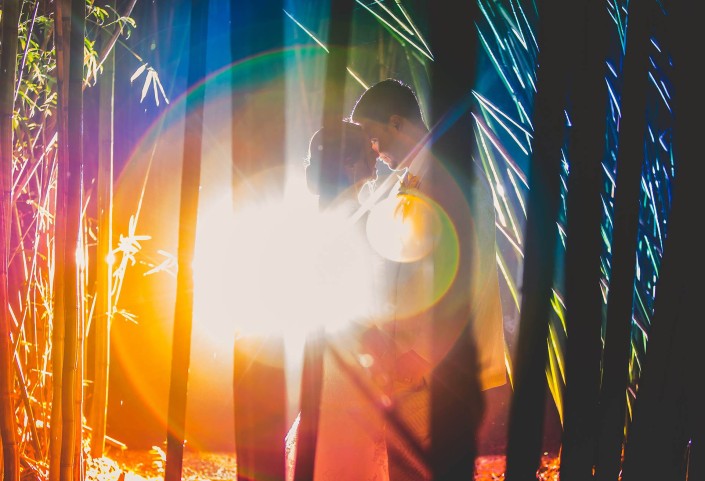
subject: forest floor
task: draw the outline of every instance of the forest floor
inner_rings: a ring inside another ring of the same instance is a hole
[[[132,451],[128,450],[109,453],[110,457],[94,459],[89,463],[86,480],[115,481],[153,481],[162,480],[164,476],[164,453],[157,449],[150,451]],[[236,463],[233,454],[184,452],[182,481],[236,481]],[[480,456],[476,462],[475,481],[504,481],[505,456]],[[541,481],[558,481],[558,458],[554,456],[543,456],[540,468],[537,473],[537,479]]]

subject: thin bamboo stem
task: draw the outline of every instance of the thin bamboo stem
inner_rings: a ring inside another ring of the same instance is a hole
[[[57,175],[54,253],[55,257],[54,282],[54,300],[52,324],[52,398],[50,424],[49,463],[49,481],[57,481],[61,480],[61,449],[63,442],[63,409],[62,394],[65,334],[65,283],[66,263],[71,260],[65,256],[67,242],[66,235],[68,196],[69,189],[68,184],[68,70],[70,53],[68,40],[71,28],[70,11],[67,0],[57,0],[55,4],[55,46],[57,58],[57,125],[58,129],[57,146]]]
[[[629,5],[628,47],[624,59],[624,77],[622,103],[622,116],[619,123],[619,146],[617,156],[618,167],[614,203],[611,270],[607,308],[607,317],[602,365],[601,390],[599,394],[598,431],[598,445],[595,466],[595,480],[602,481],[616,479],[620,472],[625,429],[626,407],[626,390],[628,385],[634,288],[636,268],[635,258],[639,220],[639,206],[646,125],[647,97],[647,85],[649,62],[650,31],[657,5],[649,2],[634,2]]]
[[[11,351],[12,325],[9,309],[9,280],[8,263],[9,259],[12,187],[13,153],[14,149],[12,124],[14,108],[14,89],[16,70],[16,57],[18,41],[18,25],[20,13],[19,0],[3,1],[2,34],[2,57],[0,57],[0,434],[2,438],[3,464],[3,477],[5,481],[19,481],[19,452],[17,442],[17,428],[15,416],[15,400],[13,395],[15,380]]]
[[[95,377],[93,387],[93,402],[91,410],[92,422],[91,452],[93,457],[100,457],[104,454],[105,444],[108,392],[108,383],[110,364],[110,328],[114,311],[112,299],[113,263],[108,260],[112,251],[113,189],[114,166],[113,159],[114,124],[114,99],[115,57],[109,53],[104,62],[104,71],[99,81],[100,97],[99,101],[98,202],[99,227],[98,234],[96,300],[98,312],[95,322]],[[105,32],[102,40],[109,45],[110,40]],[[115,8],[115,0],[110,3]]]
[[[68,85],[68,198],[67,206],[64,284],[65,339],[63,369],[62,408],[61,481],[73,480],[80,471],[80,455],[82,388],[82,370],[80,350],[83,311],[80,296],[80,274],[77,259],[81,245],[80,238],[80,227],[82,204],[83,151],[82,146],[82,96],[85,13],[85,0],[71,0],[66,2],[65,7],[70,7],[71,27],[69,45],[70,51]]]
[[[167,454],[165,474],[165,481],[176,481],[181,479],[185,433],[185,422],[193,308],[193,277],[192,264],[195,247],[195,238],[200,182],[204,99],[205,93],[203,88],[198,88],[186,99],[187,109],[190,113],[187,117],[185,128],[180,208],[177,286],[169,396],[167,436]],[[195,40],[207,37],[208,2],[192,2],[191,7],[191,21],[190,34],[192,42],[189,54],[189,70],[188,79],[189,85],[195,85],[205,77],[205,52],[195,48]]]
[[[530,187],[527,210],[527,225],[525,237],[525,262],[519,338],[515,363],[514,392],[510,413],[506,479],[510,481],[535,478],[540,461],[544,413],[547,352],[547,340],[555,258],[556,228],[560,197],[561,152],[564,128],[564,101],[568,88],[567,70],[563,60],[571,54],[571,45],[567,22],[562,19],[567,7],[559,1],[548,1],[541,4],[542,25],[540,41],[539,65],[533,125],[535,125],[530,172]]]

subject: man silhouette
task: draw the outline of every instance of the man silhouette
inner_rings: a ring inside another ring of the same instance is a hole
[[[371,209],[367,224],[370,241],[382,256],[388,258],[384,288],[389,306],[389,318],[380,325],[392,340],[395,361],[389,375],[392,406],[413,435],[411,440],[388,427],[387,443],[390,481],[429,479],[431,470],[421,451],[434,448],[430,445],[430,381],[445,383],[443,399],[433,401],[461,411],[458,416],[475,415],[471,423],[477,428],[483,408],[479,392],[506,383],[502,317],[495,257],[495,220],[491,193],[482,175],[476,175],[471,185],[465,185],[432,155],[430,145],[431,134],[424,122],[416,96],[409,87],[394,79],[387,79],[372,86],[359,98],[352,112],[352,121],[361,125],[378,157],[399,175],[399,182],[391,188],[389,195]],[[473,406],[464,406],[446,398],[472,399]],[[453,419],[441,421],[452,428]]]

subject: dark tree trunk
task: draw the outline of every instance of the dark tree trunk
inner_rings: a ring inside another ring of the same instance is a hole
[[[301,384],[301,415],[298,428],[296,450],[295,470],[294,481],[309,481],[313,480],[319,420],[319,414],[323,380],[323,362],[326,345],[324,332],[313,334],[307,339],[304,354],[304,360]]]
[[[197,88],[187,97],[186,106],[187,115],[185,124],[180,205],[177,285],[170,380],[167,434],[167,451],[165,481],[176,481],[181,479],[185,431],[188,376],[190,361],[193,306],[193,275],[192,264],[194,255],[200,182],[204,102],[205,88]],[[190,38],[188,81],[188,86],[194,86],[205,77],[206,69],[205,62],[206,58],[205,45],[201,46],[196,42],[206,38],[208,17],[208,1],[193,1],[191,5]]]
[[[236,454],[239,480],[258,478],[276,480],[283,480],[285,476],[286,392],[283,364],[283,338],[273,335],[256,339],[243,336],[235,341],[233,383]],[[282,165],[285,154],[285,117],[286,107],[284,65],[283,58],[279,56],[268,62],[268,72],[259,71],[262,67],[252,62],[242,62],[238,68],[239,76],[233,76],[232,101],[233,135],[233,180],[236,184],[242,181],[242,177],[268,167]],[[284,3],[280,0],[265,0],[258,2],[231,0],[232,35],[231,42],[233,61],[238,62],[251,57],[282,48],[284,35],[283,14]],[[252,79],[268,78],[266,87],[251,84]],[[274,108],[263,108],[260,95],[265,96]],[[282,187],[284,178],[277,178]]]
[[[691,49],[690,34],[699,28],[699,20],[705,12],[701,3],[672,2],[668,18],[674,71],[673,80],[673,145],[676,171],[673,181],[672,209],[668,219],[668,226],[649,341],[634,409],[634,415],[625,450],[623,481],[634,481],[646,479],[693,480],[705,479],[703,471],[703,440],[704,430],[702,410],[705,384],[700,371],[700,348],[704,333],[700,297],[705,287],[702,274],[705,267],[702,255],[698,255],[701,244],[699,237],[694,234],[691,214],[693,207],[701,203],[704,165],[700,157],[702,133],[699,120],[705,107],[702,84],[694,74],[698,60]]]
[[[340,134],[341,122],[345,116],[344,107],[344,98],[346,74],[352,17],[353,2],[349,0],[332,0],[331,5],[329,36],[328,42],[329,48],[326,67],[325,95],[323,109],[324,145],[331,145],[333,140],[344,140]],[[325,336],[322,332],[317,338],[312,338],[305,348],[301,393],[301,416],[299,428],[295,474],[295,481],[313,480],[315,462],[320,403],[323,380],[323,353],[326,348]],[[319,202],[322,209],[332,202],[339,191],[330,184],[332,191],[328,192],[326,188],[327,181],[322,180]],[[323,155],[331,155],[339,160],[343,145],[339,145],[337,149],[327,149]],[[322,165],[342,168],[339,162],[322,160]],[[325,178],[335,179],[339,178],[339,172],[326,172]]]
[[[602,208],[601,199],[602,162],[605,152],[605,136],[607,108],[607,90],[605,81],[609,26],[607,8],[598,2],[581,1],[573,3],[570,16],[566,21],[575,25],[576,50],[569,60],[573,62],[571,133],[568,158],[570,163],[568,183],[566,264],[565,269],[567,346],[566,351],[566,382],[563,443],[561,454],[561,475],[567,479],[586,481],[591,479],[594,462],[595,423],[600,382],[602,303],[600,287],[600,257],[602,245],[600,230]]]
[[[570,23],[565,20],[566,2],[546,0],[538,3],[540,21],[537,89],[534,111],[534,137],[530,171],[530,190],[528,204],[520,329],[515,360],[514,394],[510,409],[506,480],[511,481],[535,479],[540,459],[546,390],[545,368],[547,359],[547,337],[557,238],[556,224],[560,195],[560,179],[561,149],[563,145],[568,74],[564,60],[573,54],[570,39]]]
[[[431,65],[431,101],[429,118],[433,140],[432,150],[435,158],[446,164],[453,172],[466,197],[465,201],[472,211],[474,207],[475,177],[472,160],[474,135],[470,114],[478,53],[478,37],[474,26],[479,17],[478,2],[465,2],[451,6],[449,2],[429,2],[429,39],[434,59]],[[471,326],[473,320],[467,318],[465,327],[454,347],[434,370],[431,379],[430,444],[429,465],[433,480],[466,480],[472,478],[477,451],[476,438],[484,407],[479,385],[477,352]],[[465,53],[462,62],[457,57],[458,45],[462,45]],[[472,291],[472,286],[466,286],[467,293]],[[471,259],[474,264],[481,259]],[[435,330],[433,336],[441,334]],[[436,330],[441,325],[433,325]],[[493,257],[491,267],[495,266]]]
[[[624,80],[617,164],[615,203],[613,220],[612,261],[607,308],[607,322],[603,360],[602,384],[599,399],[599,433],[595,476],[599,481],[612,481],[617,479],[620,470],[626,411],[626,390],[628,382],[628,366],[632,318],[640,193],[640,185],[644,148],[648,57],[649,29],[655,2],[630,2],[628,14],[627,47],[624,63]]]
[[[279,336],[273,335],[262,339],[240,338],[235,341],[234,368],[235,437],[238,480],[265,479],[275,481],[283,481],[285,477],[285,448],[284,441],[286,432],[285,419],[285,378],[282,366],[283,356],[283,342]]]
[[[247,0],[230,0],[231,18],[231,48],[233,65],[237,65],[232,78],[232,110],[233,132],[232,142],[233,164],[233,182],[238,183],[248,176],[269,168],[282,166],[284,159],[284,140],[286,133],[286,114],[284,101],[286,89],[283,57],[277,54],[268,58],[266,62],[254,62],[250,60],[268,53],[280,51],[284,45],[283,0],[262,0],[254,2]],[[269,106],[262,104],[265,99]]]
[[[323,145],[330,145],[336,140],[340,142],[338,148],[326,149],[324,155],[331,156],[331,160],[322,159],[320,194],[319,202],[321,209],[325,209],[339,195],[339,188],[337,184],[342,166],[339,161],[342,147],[343,137],[340,133],[342,119],[346,116],[344,109],[346,70],[348,62],[348,53],[352,20],[353,0],[332,0],[331,5],[328,45],[329,52],[326,58],[326,70],[325,93],[323,108]]]

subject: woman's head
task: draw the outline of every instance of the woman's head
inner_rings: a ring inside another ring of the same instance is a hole
[[[372,150],[368,139],[359,125],[343,121],[337,125],[319,129],[312,137],[309,144],[309,153],[306,165],[306,179],[309,190],[325,199],[331,200],[344,190],[373,178],[375,174],[375,154]]]

